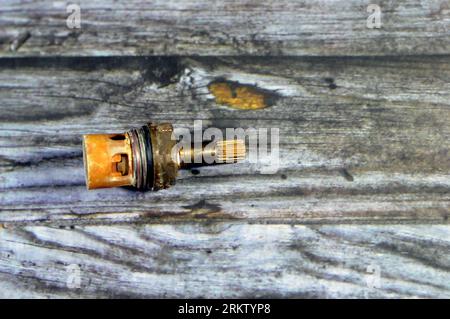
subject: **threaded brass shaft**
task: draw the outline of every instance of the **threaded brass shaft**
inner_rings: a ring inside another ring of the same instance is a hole
[[[200,146],[190,145],[181,149],[179,152],[179,167],[186,167],[194,164],[212,164],[231,163],[235,163],[245,158],[246,150],[244,140],[232,139],[234,140],[219,140],[214,142],[204,143]]]
[[[246,150],[244,141],[235,139],[236,140],[229,140],[217,141],[215,149],[215,154],[217,163],[234,163],[245,158]]]

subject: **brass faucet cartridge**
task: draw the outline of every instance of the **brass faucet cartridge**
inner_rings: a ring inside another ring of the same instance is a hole
[[[193,147],[176,150],[175,146],[177,141],[172,138],[173,127],[170,123],[158,124],[149,123],[138,129],[133,129],[127,132],[118,134],[91,134],[83,136],[83,154],[86,178],[86,184],[88,189],[104,188],[122,186],[132,186],[144,190],[157,190],[167,188],[175,184],[178,169],[196,165],[194,159],[199,158],[212,157],[215,163],[232,163],[244,159],[246,151],[244,141],[239,139],[219,141],[197,148]]]

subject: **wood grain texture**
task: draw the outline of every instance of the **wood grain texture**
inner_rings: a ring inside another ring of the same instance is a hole
[[[422,0],[378,1],[360,0],[342,1],[308,0],[292,1],[288,0],[276,1],[241,0],[223,1],[177,1],[173,0],[143,1],[137,0],[115,1],[111,0],[93,1],[83,0],[75,2],[81,7],[81,29],[70,29],[65,25],[69,14],[66,10],[67,3],[62,1],[25,1],[3,0],[0,9],[0,56],[51,56],[172,55],[280,55],[349,56],[423,54],[450,54],[450,12],[448,0]],[[368,4],[378,4],[381,9],[381,29],[368,29],[366,22],[372,12],[367,12]]]
[[[117,297],[152,298],[158,297],[199,298],[244,297],[297,298],[301,297],[316,298],[450,298],[450,292],[450,227],[442,225],[408,226],[391,226],[333,225],[323,226],[253,225],[226,223],[167,225],[77,226],[73,229],[41,226],[14,227],[0,230],[0,297],[7,298],[27,297],[70,298],[88,297],[103,298]],[[81,271],[78,287],[71,267],[76,267]],[[379,281],[372,272],[372,268],[380,273]]]
[[[448,223],[450,200],[449,132],[450,128],[450,61],[448,56],[398,58],[197,58],[4,59],[0,61],[0,222],[18,224],[46,223],[59,225],[140,222],[158,223],[216,219],[221,220],[243,219],[257,223]],[[194,119],[202,119],[204,126],[256,128],[279,127],[281,167],[276,174],[263,174],[264,162],[217,166],[182,172],[176,186],[168,190],[145,193],[123,188],[89,191],[85,189],[80,135],[87,133],[121,132],[142,125],[148,120],[174,122],[177,127],[192,127]],[[239,110],[216,104],[207,84],[218,79],[256,86],[277,98],[272,106],[257,110]]]

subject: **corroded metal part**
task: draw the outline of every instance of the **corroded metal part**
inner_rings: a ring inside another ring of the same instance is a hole
[[[142,190],[157,190],[167,188],[175,184],[178,168],[199,164],[232,163],[242,160],[245,156],[245,144],[243,140],[231,140],[206,143],[197,148],[192,145],[186,148],[179,149],[175,147],[177,142],[173,137],[173,127],[170,123],[156,124],[149,123],[138,129],[133,129],[128,132],[120,134],[95,134],[83,136],[84,161],[86,173],[86,181],[88,189],[122,186],[133,186]]]
[[[154,177],[154,190],[157,190],[167,188],[175,184],[178,171],[179,163],[176,157],[171,155],[177,140],[172,138],[173,126],[167,122],[162,124],[149,124],[150,129],[150,133],[153,151]]]
[[[84,162],[86,177],[86,184],[88,189],[92,189],[110,187],[134,185],[132,155],[131,144],[127,134],[91,134],[83,136],[83,144]]]

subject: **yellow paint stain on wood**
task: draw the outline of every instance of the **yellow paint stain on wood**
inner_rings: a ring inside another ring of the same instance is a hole
[[[216,103],[226,105],[236,109],[249,110],[261,109],[270,106],[271,95],[267,92],[265,90],[259,89],[249,85],[244,85],[234,82],[229,82],[226,81],[222,82],[214,82],[209,84],[208,87],[209,91],[214,95]]]

